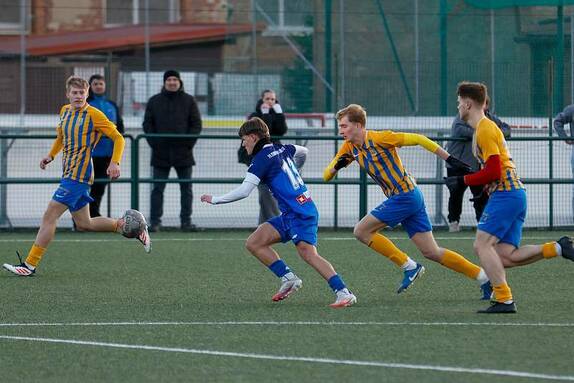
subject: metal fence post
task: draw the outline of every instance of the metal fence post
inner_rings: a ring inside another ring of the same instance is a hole
[[[361,168],[360,173],[360,179],[359,190],[360,188],[359,197],[359,220],[363,218],[367,214],[368,198],[368,188],[366,171]]]
[[[435,217],[435,222],[440,223],[443,219],[443,211],[442,213],[443,208],[442,204],[443,200],[443,185],[438,183],[435,187],[435,204],[436,208]],[[435,163],[436,164],[435,177],[439,180],[441,180],[443,176],[444,161],[441,158],[437,157]],[[442,147],[443,145],[443,141],[438,139],[438,144]],[[438,138],[442,138],[442,133],[438,132]]]
[[[138,135],[135,139],[131,136],[126,136],[131,139],[132,143],[131,148],[131,208],[138,210],[139,208],[139,143],[141,136]]]

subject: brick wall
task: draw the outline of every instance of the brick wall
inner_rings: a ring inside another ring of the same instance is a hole
[[[91,30],[101,28],[103,24],[103,0],[33,0],[32,4],[33,8],[32,27],[33,34],[42,34],[73,31]]]
[[[228,0],[181,0],[181,19],[183,23],[225,23],[227,19],[228,7]]]

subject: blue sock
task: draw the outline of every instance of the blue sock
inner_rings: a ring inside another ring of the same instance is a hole
[[[346,285],[338,274],[333,275],[328,281],[328,283],[331,288],[334,292],[336,292],[345,288],[346,288]]]
[[[280,278],[282,277],[291,271],[287,265],[282,261],[284,260],[277,260],[269,266],[268,267],[276,276]]]

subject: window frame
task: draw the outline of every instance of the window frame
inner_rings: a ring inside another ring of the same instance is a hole
[[[0,22],[0,35],[3,34],[19,33],[22,32],[22,23],[20,18],[20,14],[21,2],[18,7],[18,20],[14,22]],[[27,35],[29,33],[30,23],[31,0],[19,0],[21,1],[25,1],[26,9],[25,30]]]
[[[130,25],[140,25],[144,23],[143,17],[140,17],[140,13],[139,11],[144,5],[146,0],[131,0],[132,7],[131,8],[131,21],[124,23],[113,23],[108,21],[108,1],[112,0],[103,0],[104,2],[103,6],[104,12],[104,27],[114,27]],[[168,20],[165,22],[171,24],[175,23],[179,23],[181,19],[181,13],[180,0],[167,0],[169,9],[168,12]]]
[[[287,34],[288,35],[307,35],[313,33],[313,28],[303,25],[289,25],[285,24],[285,0],[276,0],[278,5],[277,16],[277,25],[268,25],[263,34],[265,36],[279,36]]]

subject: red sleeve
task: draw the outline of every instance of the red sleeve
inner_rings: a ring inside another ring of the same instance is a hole
[[[501,178],[501,164],[499,155],[491,155],[488,159],[486,163],[484,168],[479,171],[469,175],[464,176],[464,183],[470,186],[481,185],[485,185],[490,183]]]

